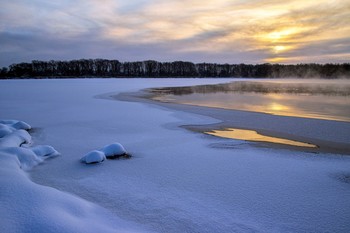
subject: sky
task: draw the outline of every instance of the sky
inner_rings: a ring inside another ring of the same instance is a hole
[[[86,58],[95,58],[116,59],[120,61],[140,61],[144,60],[173,61],[209,62],[234,64],[239,63],[282,63],[286,64],[303,63],[337,63],[350,62],[350,0],[290,0],[286,1],[276,0],[181,0],[94,0],[2,0],[0,10],[0,67],[21,62],[29,62],[33,60],[68,60]]]

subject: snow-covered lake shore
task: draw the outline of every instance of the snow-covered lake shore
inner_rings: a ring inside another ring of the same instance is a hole
[[[22,232],[16,226],[26,222],[26,232],[69,232],[75,224],[77,230],[86,221],[96,221],[95,228],[83,228],[76,232],[92,232],[98,228],[110,231],[120,231],[193,232],[350,232],[350,157],[328,154],[316,155],[302,152],[268,148],[259,148],[237,141],[237,146],[230,149],[215,148],[210,146],[214,143],[225,143],[229,141],[195,133],[179,127],[185,125],[215,124],[220,122],[210,117],[150,104],[101,99],[95,97],[107,93],[135,92],[144,88],[219,83],[231,81],[226,79],[75,79],[71,80],[8,80],[0,82],[0,119],[16,119],[25,121],[33,127],[32,135],[34,145],[45,144],[53,146],[62,155],[33,168],[28,172],[29,178],[37,184],[26,186],[26,192],[31,192],[34,185],[46,195],[47,188],[54,193],[36,203],[34,195],[29,195],[33,200],[32,210],[27,213],[25,208],[18,208],[15,197],[22,197],[21,188],[14,189],[12,196],[7,195],[1,196],[0,202],[7,202],[6,208],[1,211],[1,225],[14,232]],[[88,152],[114,142],[121,142],[133,156],[131,160],[109,160],[97,165],[86,165],[79,162],[80,158]],[[66,219],[70,221],[67,228],[60,228],[60,222],[53,221],[54,213],[45,218],[43,205],[57,207],[56,203],[52,204],[52,195],[64,195],[62,206],[74,203],[80,203],[74,211],[86,213],[86,206],[93,205],[91,215],[67,215]],[[15,183],[17,178],[2,178],[2,187]],[[108,220],[102,220],[93,213],[110,214]],[[14,215],[7,215],[10,209]],[[29,221],[25,216],[33,216]],[[37,224],[47,220],[47,224]]]

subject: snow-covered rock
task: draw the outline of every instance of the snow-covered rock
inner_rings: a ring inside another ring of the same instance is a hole
[[[99,163],[103,162],[106,158],[105,154],[103,152],[96,150],[94,150],[88,153],[79,160],[82,162],[88,164],[95,163]]]
[[[123,146],[119,143],[113,143],[108,145],[107,145],[100,150],[105,154],[105,156],[109,159],[113,159],[118,158],[124,156],[128,157],[131,156],[127,154],[127,152]]]
[[[37,146],[31,148],[31,149],[37,156],[44,157],[54,157],[59,155],[61,154],[52,147],[53,146],[45,145],[39,145]]]
[[[16,130],[8,134],[1,138],[0,139],[0,147],[17,147],[22,145],[23,144],[27,144],[31,143],[31,138],[30,134],[26,131],[21,129],[22,130]]]

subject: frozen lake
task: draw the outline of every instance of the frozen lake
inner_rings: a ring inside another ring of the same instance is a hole
[[[344,121],[350,122],[350,80],[297,80],[275,80],[261,81],[257,80],[215,85],[206,85],[194,87],[177,87],[157,90],[163,94],[155,97],[155,98],[160,101],[219,108],[260,112],[277,115],[302,117]]]
[[[294,150],[258,147],[240,140],[225,139],[187,130],[179,126],[190,125],[212,125],[221,121],[214,117],[182,110],[197,107],[185,105],[177,110],[167,108],[165,104],[156,105],[149,102],[130,102],[115,100],[113,96],[123,93],[138,93],[140,89],[168,87],[219,84],[233,79],[65,79],[47,80],[1,80],[0,85],[0,119],[16,119],[25,121],[33,127],[31,134],[33,142],[28,146],[49,145],[55,148],[61,155],[56,158],[48,160],[28,171],[23,171],[9,153],[0,157],[0,184],[1,188],[0,203],[0,232],[76,232],[80,233],[109,232],[204,232],[350,232],[350,204],[350,156],[322,153],[317,154]],[[281,128],[300,134],[323,135],[342,141],[349,139],[348,122],[340,122],[303,118],[283,117],[239,111],[228,116],[241,126],[259,121],[272,131]],[[100,164],[88,165],[79,162],[83,155],[118,141],[134,156],[128,160],[107,160]],[[331,126],[331,131],[325,130],[325,125]],[[218,147],[214,145],[229,145],[229,147]],[[340,136],[343,129],[345,137]]]

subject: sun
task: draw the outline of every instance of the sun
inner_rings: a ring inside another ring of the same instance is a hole
[[[276,45],[278,46],[274,46],[273,49],[275,53],[281,52],[287,49],[287,47],[282,45]]]
[[[276,42],[285,40],[292,36],[293,35],[297,33],[302,29],[299,28],[288,28],[286,29],[278,30],[271,32],[270,33],[266,35],[266,38],[272,42]]]

